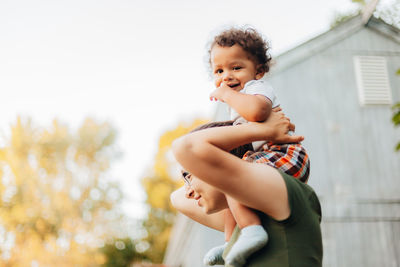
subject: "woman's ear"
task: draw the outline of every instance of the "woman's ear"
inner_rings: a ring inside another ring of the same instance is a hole
[[[261,79],[263,77],[265,73],[265,69],[263,65],[261,64],[260,64],[256,66],[256,77],[255,75],[256,80]]]

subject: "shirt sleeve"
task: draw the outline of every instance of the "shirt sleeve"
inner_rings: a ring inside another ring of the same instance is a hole
[[[276,96],[273,88],[267,81],[261,79],[257,80],[254,80],[247,82],[242,92],[246,94],[257,95],[262,95],[266,97],[271,101],[272,105],[273,108],[279,106],[280,104]]]
[[[301,220],[303,216],[313,214],[317,216],[320,223],[321,219],[321,208],[320,203],[316,194],[312,188],[306,184],[295,178],[290,176],[282,171],[279,171],[284,179],[286,185],[290,209],[290,214],[288,218],[279,222],[287,224],[294,223]]]

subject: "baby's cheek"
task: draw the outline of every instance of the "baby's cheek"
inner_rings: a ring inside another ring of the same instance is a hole
[[[218,77],[215,81],[217,87],[220,87],[223,83],[223,79],[219,78]]]

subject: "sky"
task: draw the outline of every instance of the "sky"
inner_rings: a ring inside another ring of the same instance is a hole
[[[328,30],[335,13],[355,9],[350,0],[309,0],[295,1],[249,0],[245,1],[231,0],[149,0],[145,1],[127,0],[0,0],[0,135],[7,136],[11,124],[16,121],[17,116],[30,117],[37,126],[49,127],[54,117],[75,130],[88,116],[100,122],[109,121],[118,131],[117,144],[123,156],[111,166],[110,175],[120,182],[126,197],[123,207],[124,212],[132,218],[141,219],[145,214],[144,204],[145,195],[139,181],[151,167],[157,149],[159,136],[165,131],[176,127],[179,122],[189,122],[196,118],[212,118],[216,106],[215,102],[210,102],[208,96],[214,86],[209,77],[206,61],[207,51],[206,46],[216,32],[231,25],[252,25],[270,40],[273,57]]]

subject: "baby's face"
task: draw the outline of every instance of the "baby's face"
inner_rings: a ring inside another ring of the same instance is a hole
[[[211,63],[215,84],[217,88],[224,84],[232,88],[233,90],[238,91],[242,90],[247,82],[251,80],[256,80],[262,78],[265,72],[258,72],[256,64],[251,60],[246,52],[238,45],[236,44],[231,47],[223,47],[216,45],[212,48],[211,53]]]

